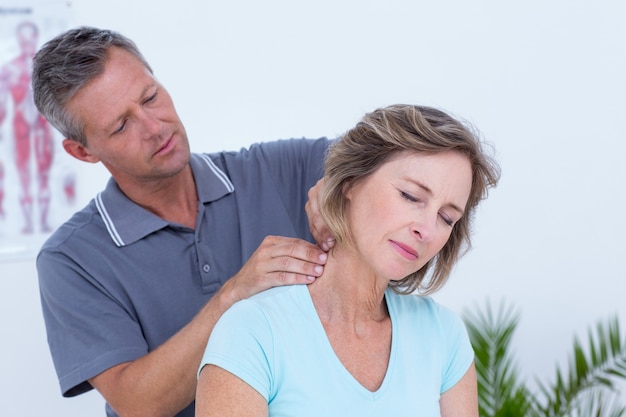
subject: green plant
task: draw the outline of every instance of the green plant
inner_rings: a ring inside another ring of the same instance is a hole
[[[574,338],[573,351],[565,368],[556,367],[555,380],[549,383],[537,381],[538,388],[533,393],[522,380],[511,349],[513,335],[519,322],[520,312],[502,302],[496,314],[488,301],[485,310],[468,311],[463,315],[474,350],[478,382],[479,413],[481,417],[617,417],[626,416],[626,407],[620,403],[617,380],[626,380],[626,340],[622,338],[617,317],[601,322],[589,332],[586,349],[578,338]]]

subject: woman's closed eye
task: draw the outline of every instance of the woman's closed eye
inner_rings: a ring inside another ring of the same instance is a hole
[[[423,200],[408,193],[403,191],[400,191],[402,198],[412,203],[421,203]],[[456,221],[449,216],[444,212],[440,212],[439,214],[440,218],[444,221],[445,224],[451,227],[454,226],[454,225]]]
[[[440,216],[445,223],[449,226],[453,227],[455,223],[456,222],[444,213],[439,213]]]
[[[401,196],[405,199],[411,202],[418,202],[422,201],[420,199],[409,194],[403,191],[400,191]]]

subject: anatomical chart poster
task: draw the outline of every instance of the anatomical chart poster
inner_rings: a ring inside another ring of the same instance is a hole
[[[44,42],[71,26],[71,4],[66,1],[42,0],[32,1],[24,0],[11,2],[0,0],[0,261],[22,256],[33,256],[51,232],[70,216],[76,209],[76,166],[67,155],[62,154],[62,136],[38,112],[34,105],[31,84],[31,69],[33,55]]]

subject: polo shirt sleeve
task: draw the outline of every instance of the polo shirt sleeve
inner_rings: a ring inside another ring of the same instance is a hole
[[[303,139],[285,139],[257,144],[250,146],[250,151],[254,153],[258,147],[261,152],[268,165],[271,174],[282,182],[293,189],[299,185],[296,179],[307,184],[314,184],[323,174],[325,156],[328,147],[331,141],[326,138],[312,139],[301,138]]]
[[[263,238],[269,234],[301,238],[313,242],[305,209],[309,191],[323,175],[323,167],[327,148],[332,141],[325,138],[319,139],[289,139],[254,144],[238,152],[222,153],[216,163],[220,164],[234,185],[242,232],[242,250],[244,261],[254,252]]]
[[[308,192],[323,175],[326,152],[331,141],[325,138],[315,139],[288,139],[254,145],[250,148],[250,154],[259,159],[263,162],[264,170],[275,181],[275,188],[279,194],[288,213],[295,218],[294,224],[308,224],[303,207],[308,199]]]
[[[101,259],[100,264],[106,264],[106,260],[95,252],[97,246],[91,246],[87,243],[79,244],[80,248],[74,256],[71,249],[62,250],[63,242],[54,241],[46,245],[38,255],[36,263],[39,279],[40,294],[43,314],[47,332],[48,342],[63,396],[70,397],[89,391],[94,388],[86,381],[112,366],[139,358],[147,353],[146,341],[141,337],[141,331],[136,321],[130,319],[129,313],[116,302],[90,273],[87,266],[89,260]]]

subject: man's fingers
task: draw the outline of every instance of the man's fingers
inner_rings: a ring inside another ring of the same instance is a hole
[[[321,178],[308,192],[308,200],[305,206],[305,211],[309,220],[310,230],[313,237],[318,244],[323,250],[327,251],[334,246],[334,240],[330,230],[321,214],[320,208],[323,191],[326,185],[325,178]]]
[[[309,284],[313,282],[317,277],[317,276],[297,274],[298,273],[282,272],[278,272],[272,273],[268,275],[268,280],[273,282],[273,286],[281,286],[299,284]]]
[[[261,285],[285,285],[299,283],[309,283],[322,274],[328,255],[317,246],[301,239],[272,236],[268,236],[254,255],[257,273],[260,279],[265,282]]]
[[[301,239],[272,236],[267,236],[259,249],[272,258],[280,258],[284,257],[296,259],[320,265],[324,265],[327,258],[327,254],[317,246]]]
[[[271,272],[282,273],[289,273],[314,277],[317,277],[321,275],[323,271],[323,265],[316,263],[301,260],[286,256],[281,256],[273,259],[276,261],[277,267]]]
[[[335,239],[334,238],[329,236],[320,242],[319,243],[320,248],[326,252],[327,252],[334,247],[335,243]]]
[[[235,277],[231,278],[231,286],[235,294],[234,299],[242,299],[272,287],[293,284],[309,284],[322,274],[328,254],[314,244],[300,239],[275,236],[267,236],[261,244]]]

